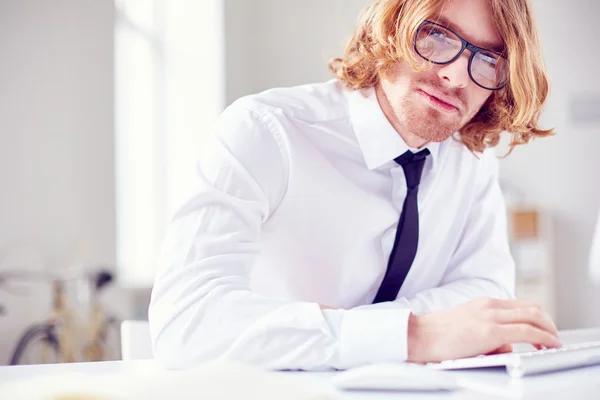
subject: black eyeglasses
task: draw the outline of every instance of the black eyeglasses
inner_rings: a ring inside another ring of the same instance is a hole
[[[424,59],[433,63],[442,65],[454,62],[467,49],[471,51],[468,68],[469,76],[474,83],[487,90],[500,90],[508,83],[509,71],[509,64],[507,59],[499,53],[473,45],[448,28],[431,21],[425,21],[418,29],[414,39],[414,47],[417,54]]]

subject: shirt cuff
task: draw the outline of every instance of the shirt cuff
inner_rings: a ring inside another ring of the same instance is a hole
[[[402,362],[407,360],[407,342],[408,322],[411,310],[403,308],[385,308],[381,309],[359,309],[347,310],[343,317],[340,332],[340,360],[345,369],[361,365],[385,362]]]

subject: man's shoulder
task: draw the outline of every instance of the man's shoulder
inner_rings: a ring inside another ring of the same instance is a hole
[[[473,152],[461,141],[459,135],[447,139],[444,145],[444,157],[449,166],[451,166],[451,170],[461,174],[466,174],[473,183],[479,182],[480,179],[487,180],[497,175],[499,161],[498,154],[495,148],[488,148],[481,152]]]
[[[459,132],[455,134],[455,135],[447,139],[445,143],[448,153],[454,157],[470,163],[477,164],[484,162],[485,163],[494,163],[498,160],[496,148],[487,148],[480,152],[476,152],[472,151],[461,141]]]
[[[267,115],[274,117],[281,116],[294,119],[315,122],[341,118],[347,114],[347,108],[344,87],[336,80],[331,80],[324,82],[288,87],[281,87],[270,89],[254,94],[242,97],[228,107],[228,112],[251,112],[260,116]]]
[[[204,147],[212,152],[212,145],[221,146],[224,142],[229,151],[239,156],[246,154],[261,154],[265,159],[271,155],[275,158],[286,152],[285,146],[286,141],[281,141],[281,136],[286,130],[281,128],[281,124],[292,119],[292,124],[300,125],[304,123],[311,125],[341,117],[347,107],[339,104],[345,101],[344,89],[336,80],[327,82],[284,88],[277,88],[246,96],[240,98],[227,107],[216,121],[211,138]]]

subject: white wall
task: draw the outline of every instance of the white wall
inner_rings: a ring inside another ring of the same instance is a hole
[[[225,67],[226,73],[225,90],[226,94],[225,98],[227,106],[238,98],[255,91],[254,80],[256,76],[256,47],[262,45],[256,42],[256,20],[255,16],[259,14],[255,8],[256,1],[240,0],[224,0],[225,30]]]
[[[51,1],[23,0],[0,0],[0,138],[0,181],[2,185],[0,200],[0,270],[23,266],[6,258],[36,259],[32,252],[23,253],[22,257],[11,256],[17,243],[33,246],[40,253],[46,268],[54,270],[71,263],[101,262],[114,263],[115,249],[113,138],[113,30],[114,13],[112,1],[55,0]],[[43,286],[33,286],[35,296],[16,296],[0,291],[0,303],[7,304],[9,315],[0,317],[0,365],[6,362],[16,334],[34,319],[43,317],[49,306]]]
[[[366,0],[305,0],[301,1],[281,0],[226,0],[226,24],[227,102],[230,103],[240,96],[279,86],[294,85],[320,81],[333,78],[326,65],[330,58],[341,56],[345,45],[356,23],[360,10],[370,1]]]
[[[597,48],[597,19],[600,14],[600,4],[595,0],[576,0],[569,2],[549,2],[539,0],[534,2],[536,15],[540,26],[545,55],[552,81],[552,93],[543,118],[544,126],[556,128],[557,133],[554,137],[541,139],[515,152],[501,164],[502,177],[525,193],[530,201],[540,205],[551,213],[555,240],[553,254],[556,269],[558,301],[557,306],[558,320],[561,327],[600,326],[600,288],[593,286],[588,276],[588,259],[595,222],[600,203],[600,181],[597,176],[600,169],[600,121],[584,123],[571,118],[570,107],[573,99],[583,94],[600,95],[600,81],[597,77],[597,66],[600,62],[600,54],[592,50]]]
[[[569,100],[580,93],[600,93],[600,81],[595,76],[600,57],[596,51],[595,33],[600,6],[596,0],[576,0],[565,2],[534,0],[536,14],[539,21],[544,48],[553,83],[553,90],[544,118],[544,125],[557,127],[556,137],[543,139],[517,151],[502,163],[502,178],[526,193],[529,200],[547,209],[552,215],[556,241],[553,255],[557,265],[558,297],[558,323],[563,328],[600,325],[600,313],[595,305],[600,304],[600,291],[589,283],[586,267],[592,232],[600,201],[600,186],[597,176],[600,169],[600,159],[596,155],[600,146],[600,122],[580,126],[569,118]],[[359,12],[369,0],[307,0],[300,2],[273,0],[228,0],[227,36],[228,103],[242,95],[278,86],[285,86],[320,81],[331,78],[326,66],[331,57],[341,55],[345,44],[354,28]]]

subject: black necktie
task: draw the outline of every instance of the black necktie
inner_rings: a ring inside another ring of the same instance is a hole
[[[391,252],[386,273],[374,301],[376,303],[395,300],[413,262],[417,251],[419,234],[419,222],[417,196],[423,168],[427,157],[431,153],[427,149],[415,154],[408,151],[394,160],[403,167],[407,185],[407,192],[397,229],[393,248]]]

